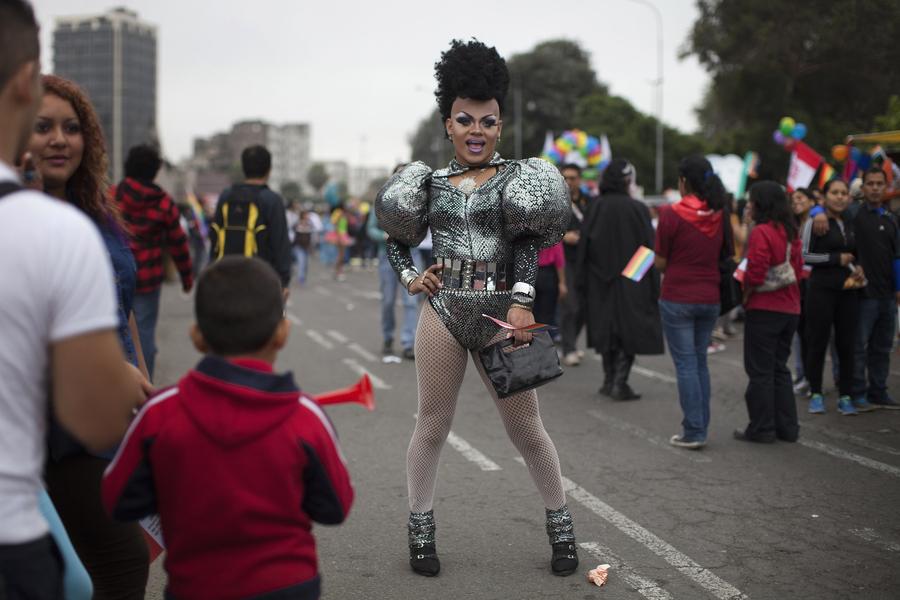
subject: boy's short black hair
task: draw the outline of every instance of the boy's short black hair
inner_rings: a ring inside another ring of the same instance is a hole
[[[198,281],[195,298],[195,316],[198,327],[212,353],[221,356],[234,356],[259,351],[270,341],[283,317],[284,312],[281,280],[272,267],[262,259],[239,256],[226,256],[214,263],[205,270]]]
[[[241,155],[241,162],[242,168],[245,178],[252,179],[261,178],[266,176],[270,173],[272,159],[271,154],[263,145],[254,145],[244,149]]]
[[[578,165],[574,163],[564,163],[558,168],[561,173],[567,170],[575,170],[580,177],[582,174],[582,168]]]
[[[156,176],[161,166],[162,162],[158,149],[151,145],[146,144],[143,144],[132,147],[129,151],[124,165],[126,177],[130,177],[138,180],[147,181],[152,181]]]
[[[885,180],[887,183],[887,176],[880,166],[873,165],[866,169],[862,177],[863,183],[865,183],[869,175],[875,175],[880,174]]]
[[[26,0],[0,0],[0,91],[24,63],[39,59],[40,50],[38,32],[38,27],[32,7]]]

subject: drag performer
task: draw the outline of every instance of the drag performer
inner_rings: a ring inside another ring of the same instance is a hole
[[[560,241],[568,220],[568,197],[563,179],[552,165],[540,159],[507,161],[494,152],[502,127],[501,114],[510,79],[505,62],[494,49],[474,40],[465,44],[455,39],[435,67],[438,88],[435,93],[446,132],[456,152],[448,167],[433,171],[420,161],[411,164],[390,179],[376,198],[376,216],[388,235],[387,250],[391,265],[410,294],[426,293],[430,300],[422,309],[416,335],[415,349],[418,384],[418,419],[408,450],[407,463],[410,515],[408,526],[411,566],[417,574],[436,576],[440,568],[435,545],[435,522],[432,508],[439,456],[451,425],[469,351],[498,409],[510,439],[523,457],[546,506],[546,527],[552,547],[551,570],[559,576],[573,573],[578,563],[571,515],[567,509],[557,452],[542,423],[534,390],[497,400],[476,351],[508,335],[481,314],[487,314],[521,328],[534,323],[533,314],[538,250]],[[433,236],[435,263],[420,273],[412,261],[409,250],[421,242],[430,226]],[[520,330],[515,332],[516,344],[528,343],[532,334]]]

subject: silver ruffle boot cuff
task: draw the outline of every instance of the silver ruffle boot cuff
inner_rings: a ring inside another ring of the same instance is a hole
[[[565,542],[571,543],[575,541],[573,521],[567,505],[565,505],[559,509],[555,510],[546,509],[546,528],[550,544]]]
[[[408,539],[410,547],[421,547],[425,544],[435,544],[435,535],[436,527],[433,510],[422,513],[411,512],[408,524]]]

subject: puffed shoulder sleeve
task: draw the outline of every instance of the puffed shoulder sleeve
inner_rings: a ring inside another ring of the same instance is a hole
[[[514,174],[506,186],[503,197],[503,206],[506,238],[514,243],[527,237],[538,242],[542,248],[551,247],[560,241],[566,230],[569,218],[569,198],[564,180],[556,167],[543,159],[531,158],[517,162],[518,173]]]
[[[410,164],[391,177],[378,194],[375,201],[375,210],[379,225],[389,237],[407,246],[413,247],[421,243],[427,233],[428,223],[427,217],[428,209],[428,187],[432,170],[427,165],[418,161]]]

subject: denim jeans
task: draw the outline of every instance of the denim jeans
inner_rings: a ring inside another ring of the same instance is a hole
[[[134,294],[133,310],[137,326],[144,359],[151,379],[153,378],[156,352],[155,333],[159,312],[161,288],[158,288],[154,291]]]
[[[707,351],[713,329],[719,315],[719,304],[702,304],[682,303],[660,300],[659,305],[664,334],[676,369],[679,399],[683,413],[682,425],[683,429],[682,438],[686,441],[706,441],[710,415],[710,379],[707,361]]]
[[[887,396],[886,384],[890,366],[890,356],[896,328],[897,309],[895,297],[886,298],[861,298],[859,302],[859,318],[857,326],[857,335],[854,345],[853,397],[868,395],[869,399],[882,400]]]
[[[379,271],[381,298],[381,320],[384,343],[392,343],[394,338],[395,320],[394,306],[398,290],[403,307],[403,320],[400,339],[403,349],[410,349],[414,347],[415,332],[418,318],[419,296],[410,296],[403,288],[396,273],[390,264],[385,253],[379,252]]]
[[[303,285],[306,279],[308,268],[308,250],[298,246],[293,246],[293,251],[297,269],[297,278],[298,284]]]

